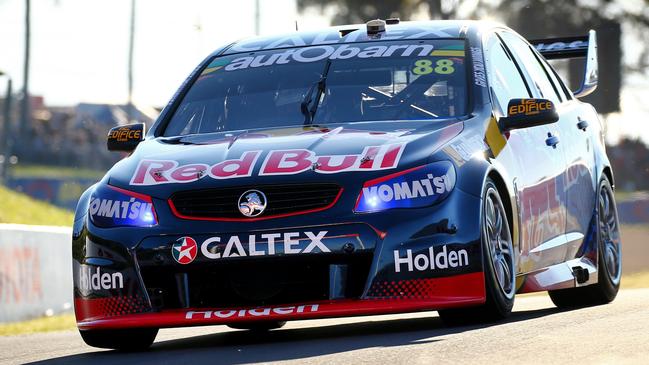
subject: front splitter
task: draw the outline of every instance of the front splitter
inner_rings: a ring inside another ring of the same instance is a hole
[[[483,273],[479,272],[437,279],[446,289],[442,295],[428,298],[423,296],[419,297],[399,298],[394,297],[350,300],[337,300],[272,306],[241,308],[201,308],[168,310],[157,312],[139,313],[107,317],[93,317],[77,322],[80,330],[139,328],[166,328],[226,324],[259,321],[280,321],[390,314],[434,310],[483,304],[485,300],[484,279]]]

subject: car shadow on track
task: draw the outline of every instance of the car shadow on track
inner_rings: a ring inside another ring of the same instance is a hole
[[[219,363],[236,364],[290,360],[297,360],[375,347],[388,347],[431,343],[444,340],[444,336],[477,329],[533,319],[559,313],[560,309],[552,308],[514,312],[509,319],[503,322],[456,327],[446,327],[439,317],[395,319],[383,320],[378,318],[368,322],[347,323],[305,328],[290,328],[261,333],[237,330],[164,341],[156,341],[148,351],[138,352],[101,351],[67,356],[38,362],[33,364],[91,364],[95,365],[120,363],[120,365],[149,363]]]

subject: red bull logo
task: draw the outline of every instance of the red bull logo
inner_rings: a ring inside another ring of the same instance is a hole
[[[322,174],[329,174],[356,171],[368,171],[392,169],[397,167],[405,144],[391,144],[387,145],[365,147],[360,154],[338,155],[318,155],[314,152],[306,149],[274,150],[270,151],[262,163],[259,172],[259,176],[276,175],[292,175],[302,173],[309,170]],[[252,175],[262,151],[246,151],[239,159],[228,159],[213,165],[202,163],[194,163],[181,165],[175,160],[144,160],[140,161],[130,182],[131,185],[155,185],[173,183],[186,183],[193,182],[208,176],[214,179],[224,179],[248,177]]]

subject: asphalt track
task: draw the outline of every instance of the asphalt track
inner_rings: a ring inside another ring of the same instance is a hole
[[[457,363],[467,364],[504,363],[532,364],[543,363],[582,363],[649,364],[649,289],[623,290],[613,304],[568,311],[561,311],[555,308],[546,295],[518,297],[514,312],[508,321],[497,324],[450,328],[444,326],[434,312],[398,315],[290,322],[285,328],[261,335],[219,326],[161,330],[150,352],[126,353],[98,350],[85,345],[76,331],[71,331],[20,336],[0,337],[0,363],[85,364],[199,364],[203,363],[218,364],[267,363],[272,362],[322,364],[434,364]]]

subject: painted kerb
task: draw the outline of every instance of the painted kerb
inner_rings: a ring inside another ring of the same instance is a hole
[[[72,309],[71,229],[66,227],[33,226],[12,224],[0,224],[0,322],[11,322],[64,312]]]

